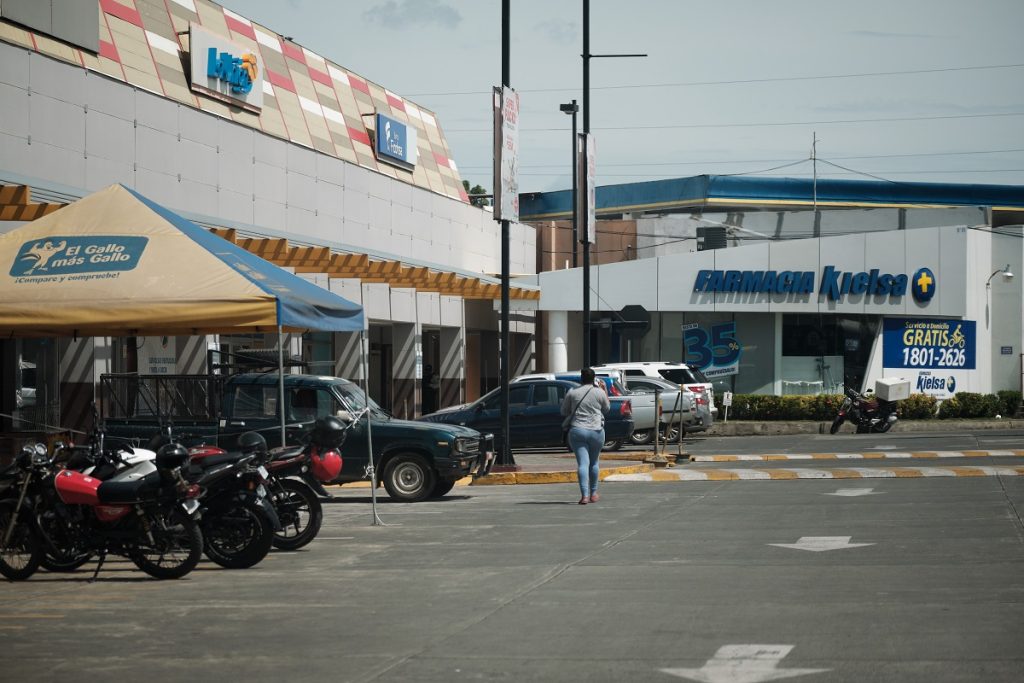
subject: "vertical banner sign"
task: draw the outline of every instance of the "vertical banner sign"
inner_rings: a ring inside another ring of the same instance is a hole
[[[739,362],[743,349],[736,337],[736,323],[731,321],[714,325],[709,328],[702,327],[697,323],[684,324],[682,328],[683,336],[683,358],[686,363],[696,366],[709,378],[738,374]]]
[[[493,93],[494,117],[494,220],[507,220],[515,222],[519,220],[518,160],[519,149],[518,124],[520,105],[518,93],[510,87],[495,87]]]
[[[948,398],[954,394],[958,388],[965,389],[970,373],[964,371],[976,369],[976,322],[971,320],[904,318],[885,318],[883,329],[883,372],[887,375],[901,375],[911,379],[913,392],[928,394],[940,399]]]
[[[579,189],[577,196],[577,215],[585,218],[582,224],[583,234],[580,239],[581,242],[586,241],[592,244],[596,242],[596,188],[595,184],[596,170],[596,145],[593,134],[585,133],[579,133],[577,141],[577,185]]]

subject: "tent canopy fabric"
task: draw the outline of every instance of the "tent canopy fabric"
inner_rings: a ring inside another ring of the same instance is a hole
[[[196,335],[239,332],[316,331],[359,332],[365,327],[362,307],[286,271],[209,232],[121,185],[113,185],[0,237],[0,337]]]

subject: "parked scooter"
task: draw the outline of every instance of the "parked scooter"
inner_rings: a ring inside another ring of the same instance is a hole
[[[858,434],[867,433],[887,433],[898,420],[898,402],[879,399],[870,393],[862,394],[849,387],[844,387],[845,397],[833,422],[830,429],[830,434],[836,434],[844,422],[848,420],[854,423]]]
[[[141,570],[158,579],[176,579],[188,574],[196,565],[202,554],[203,539],[197,519],[199,487],[189,485],[181,476],[181,469],[187,462],[187,452],[180,448],[168,447],[157,453],[154,461],[127,468],[105,482],[73,470],[56,468],[44,445],[37,444],[25,447],[12,464],[0,473],[0,573],[10,579],[26,579],[33,574],[47,555],[60,563],[98,555],[99,561],[94,577],[98,575],[107,554],[122,555],[132,560]]]

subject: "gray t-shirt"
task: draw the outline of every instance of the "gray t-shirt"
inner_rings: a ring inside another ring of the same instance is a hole
[[[573,388],[567,393],[561,405],[561,414],[567,417],[575,412],[570,426],[593,430],[604,429],[604,415],[610,411],[610,401],[604,389],[592,385]]]

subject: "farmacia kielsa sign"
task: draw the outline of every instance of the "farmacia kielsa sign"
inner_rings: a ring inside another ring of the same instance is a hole
[[[846,295],[859,295],[893,297],[904,297],[910,289],[915,300],[924,303],[931,299],[936,289],[936,277],[929,268],[921,268],[912,275],[887,273],[877,269],[856,272],[839,270],[830,265],[824,267],[819,282],[814,271],[738,270],[699,270],[692,291],[702,293],[722,293],[817,294],[831,300],[837,300]]]

